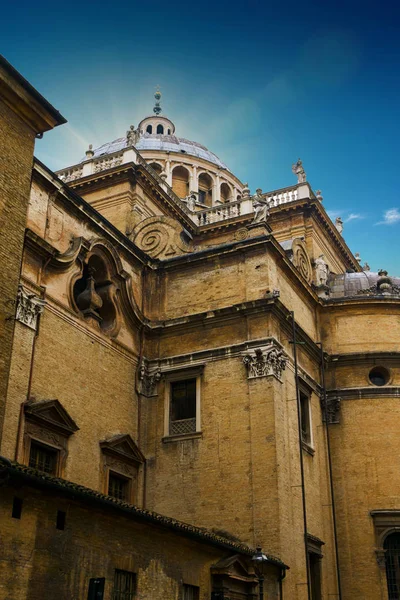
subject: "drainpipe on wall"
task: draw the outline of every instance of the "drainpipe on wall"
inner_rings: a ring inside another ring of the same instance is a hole
[[[334,539],[336,566],[338,593],[339,600],[342,600],[339,557],[337,535],[337,528],[333,480],[332,469],[332,465],[330,443],[330,439],[327,402],[325,378],[324,352],[322,342],[317,342],[321,350],[321,373],[322,393],[326,431],[327,448],[329,475],[332,510],[332,514]]]
[[[304,539],[304,545],[306,565],[307,596],[308,600],[311,600],[311,592],[309,572],[309,558],[307,538],[307,515],[306,506],[305,483],[304,473],[303,450],[302,431],[300,393],[298,379],[297,347],[296,328],[294,315],[294,311],[291,311],[290,314],[292,322],[292,335],[293,353],[295,377],[295,385],[297,405],[298,435],[301,480],[302,502],[303,517]]]

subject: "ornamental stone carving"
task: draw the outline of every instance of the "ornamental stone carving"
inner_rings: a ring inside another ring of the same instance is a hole
[[[327,398],[326,403],[327,401],[326,408],[326,417],[325,414],[325,399],[321,396],[321,406],[323,422],[327,420],[328,424],[340,424],[340,412],[341,398],[339,397]]]
[[[37,326],[37,320],[39,315],[43,310],[45,302],[35,294],[30,292],[20,285],[18,289],[17,298],[16,319],[33,330],[36,330]]]
[[[378,273],[378,279],[375,285],[369,287],[365,289],[360,289],[358,292],[359,295],[380,296],[400,296],[400,287],[394,284],[392,278],[388,274],[387,270],[380,270]]]
[[[141,391],[142,395],[149,397],[156,395],[157,393],[156,387],[161,378],[161,373],[159,370],[151,372],[148,369],[147,365],[143,362],[139,368],[139,378],[141,382]]]
[[[249,379],[273,375],[279,379],[281,379],[282,371],[285,370],[288,359],[283,351],[274,346],[272,348],[263,350],[259,348],[255,350],[254,355],[246,354],[243,358],[243,362],[246,366]]]
[[[289,252],[289,256],[291,261],[300,273],[303,278],[309,283],[313,282],[312,281],[312,267],[311,263],[306,247],[304,240],[301,238],[294,238],[292,242],[291,248]]]
[[[376,548],[375,551],[376,560],[378,565],[380,569],[386,569],[386,554],[387,550],[383,548]]]
[[[183,229],[174,219],[164,216],[157,216],[145,219],[138,224],[131,233],[130,237],[137,246],[152,257],[161,259],[168,258],[190,252],[192,251],[191,242],[187,242],[183,240],[184,233]]]

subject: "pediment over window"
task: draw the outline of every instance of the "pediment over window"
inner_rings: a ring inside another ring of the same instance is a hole
[[[99,443],[103,452],[113,455],[128,462],[143,463],[145,462],[145,458],[135,442],[129,434],[123,434],[119,435],[116,435]]]
[[[28,401],[24,406],[25,418],[42,426],[56,430],[64,435],[69,436],[79,430],[79,428],[62,405],[57,399],[52,400]]]
[[[253,583],[257,581],[257,577],[252,566],[247,564],[240,555],[236,555],[223,559],[211,567],[211,572],[215,577],[216,575],[228,577],[230,579],[234,579],[250,583]]]

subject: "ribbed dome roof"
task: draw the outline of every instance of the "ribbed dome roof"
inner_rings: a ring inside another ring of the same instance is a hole
[[[379,273],[368,271],[362,271],[364,272],[348,273],[332,275],[327,283],[331,289],[331,297],[347,297],[362,296],[363,294],[374,295],[375,289],[378,285],[382,277]],[[400,278],[396,277],[389,277],[393,288],[390,293],[398,295],[397,289],[400,289]],[[378,290],[375,291],[378,295]]]
[[[144,132],[135,146],[139,152],[143,150],[167,151],[181,154],[185,154],[206,160],[216,165],[220,168],[225,169],[229,171],[228,167],[213,153],[204,146],[198,143],[183,138],[179,138],[173,135],[149,134]],[[124,149],[128,146],[127,138],[123,137],[105,144],[94,150],[94,158],[98,158],[105,155],[114,153]],[[87,159],[83,158],[81,162]]]

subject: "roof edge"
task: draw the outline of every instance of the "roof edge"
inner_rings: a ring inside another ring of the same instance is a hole
[[[107,508],[115,509],[131,515],[140,520],[173,530],[177,533],[226,549],[248,555],[254,554],[255,550],[245,544],[235,542],[217,535],[208,530],[197,527],[127,503],[81,485],[40,472],[34,469],[9,460],[4,457],[0,456],[0,471],[3,477],[7,474],[15,478],[21,478],[34,487],[43,487],[92,502]],[[282,568],[287,569],[290,568],[277,557],[267,555],[270,562]]]

